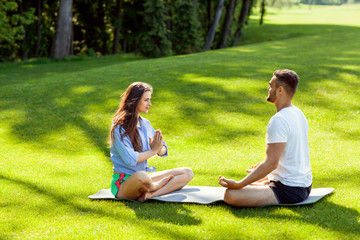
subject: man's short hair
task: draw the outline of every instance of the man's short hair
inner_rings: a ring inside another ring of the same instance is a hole
[[[294,95],[297,89],[297,87],[299,79],[298,75],[294,71],[286,69],[281,69],[283,70],[276,70],[273,74],[276,78],[276,82],[277,86],[283,86],[286,92],[292,96]]]

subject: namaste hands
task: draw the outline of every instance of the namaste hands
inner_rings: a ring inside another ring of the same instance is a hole
[[[150,142],[150,146],[152,150],[153,149],[158,153],[160,153],[162,149],[163,145],[163,136],[160,129],[157,129],[155,132],[154,136],[152,139],[151,137],[149,138]]]

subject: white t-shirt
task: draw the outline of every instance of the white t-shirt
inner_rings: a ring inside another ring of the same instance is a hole
[[[279,110],[270,120],[267,128],[266,143],[282,143],[286,142],[286,144],[284,152],[280,158],[278,167],[268,175],[270,180],[279,181],[287,186],[308,187],[312,184],[312,178],[310,162],[309,149],[307,136],[308,130],[308,122],[301,110],[294,106],[290,106]]]

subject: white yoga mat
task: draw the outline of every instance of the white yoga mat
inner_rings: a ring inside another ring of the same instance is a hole
[[[198,186],[186,186],[180,190],[160,196],[149,199],[150,200],[154,200],[170,202],[190,203],[207,204],[219,201],[224,201],[224,193],[227,188],[220,187]],[[299,205],[312,204],[318,201],[325,196],[333,192],[335,188],[315,188],[311,190],[309,197],[302,202],[294,204],[277,204],[286,206]],[[103,189],[93,195],[88,196],[91,199],[106,200],[130,200],[128,199],[119,199],[114,197],[109,189]]]

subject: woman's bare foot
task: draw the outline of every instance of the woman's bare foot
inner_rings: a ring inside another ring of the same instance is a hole
[[[146,192],[142,194],[137,200],[140,202],[142,202],[146,200],[147,199],[151,198],[151,193],[150,192]]]
[[[152,197],[152,191],[153,192],[161,188],[167,184],[170,180],[174,178],[174,176],[172,175],[165,177],[158,181],[153,183],[153,187],[151,191],[151,192],[146,192],[141,195],[137,200],[140,202],[142,202]]]
[[[154,188],[150,191],[155,191],[161,188],[167,184],[170,180],[174,178],[174,176],[172,175],[165,177],[160,180],[157,182],[153,182],[153,184]]]

